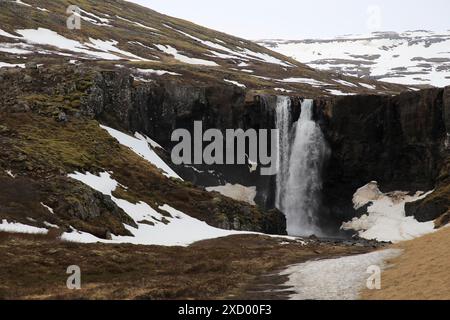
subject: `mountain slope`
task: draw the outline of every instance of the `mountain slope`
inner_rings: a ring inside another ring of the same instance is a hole
[[[442,87],[450,84],[450,31],[439,33],[427,31],[409,31],[404,33],[386,32],[380,32],[359,36],[352,35],[323,40],[262,40],[257,43],[285,55],[293,58],[314,68],[332,71],[365,78],[370,78],[387,82],[408,85],[430,85]]]
[[[173,78],[174,81],[205,83],[215,83],[271,93],[299,91],[308,96],[363,93],[379,93],[394,94],[407,89],[403,86],[384,84],[315,70],[292,59],[269,50],[254,43],[205,28],[186,21],[166,16],[137,5],[119,0],[97,1],[88,0],[68,1],[31,0],[27,1],[1,1],[0,6],[0,20],[2,21],[0,33],[0,66],[22,66],[30,60],[40,63],[58,63],[62,58],[73,63],[77,60],[82,62],[103,61],[103,67],[116,68],[122,66],[133,68],[136,78],[145,81],[159,77]],[[80,30],[69,30],[66,25],[68,6],[73,4],[79,6]],[[24,19],[16,17],[28,17]]]

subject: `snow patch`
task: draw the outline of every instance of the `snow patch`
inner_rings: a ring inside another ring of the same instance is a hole
[[[351,95],[355,95],[355,93],[347,93],[340,90],[334,89],[327,89],[328,92],[333,95],[342,96]]]
[[[366,286],[366,281],[370,275],[367,271],[369,267],[374,265],[384,269],[387,267],[385,261],[396,257],[401,254],[402,250],[388,249],[367,254],[331,259],[313,261],[291,266],[280,274],[287,275],[290,279],[284,284],[290,287],[289,291],[296,291],[290,297],[291,300],[354,300],[358,299],[360,293]]]
[[[218,64],[213,61],[205,60],[201,59],[193,58],[180,54],[177,49],[174,48],[169,45],[165,46],[166,45],[156,45],[157,48],[161,51],[167,54],[172,56],[177,60],[184,63],[195,65],[215,66],[219,66]]]
[[[51,213],[54,214],[54,210],[50,207],[41,202],[40,204],[45,208]]]
[[[0,62],[0,68],[6,67],[9,68],[19,67],[20,68],[25,68],[25,64],[14,64],[2,62]]]
[[[137,71],[141,73],[154,74],[160,76],[167,74],[170,75],[177,76],[181,76],[181,74],[164,70],[145,69],[142,69],[138,68]]]
[[[48,230],[44,228],[40,228],[27,225],[19,223],[12,222],[10,223],[5,219],[3,219],[1,224],[0,222],[0,231],[3,232],[15,233],[36,234],[45,234],[49,231]]]
[[[163,174],[167,177],[171,177],[181,179],[157,154],[153,151],[149,144],[149,138],[138,133],[135,134],[135,137],[130,136],[119,131],[106,126],[100,125],[105,130],[121,144],[131,149],[135,153],[163,171]]]
[[[326,86],[331,84],[323,82],[314,79],[308,78],[294,77],[290,77],[292,78],[288,78],[278,81],[289,83],[297,83],[308,84],[314,86]]]
[[[223,80],[226,82],[242,88],[246,88],[246,85],[239,83],[239,82],[226,79]]]
[[[419,222],[413,217],[407,217],[405,214],[405,204],[409,202],[413,202],[424,198],[433,192],[433,191],[427,193],[419,192],[412,196],[405,192],[398,191],[389,193],[383,193],[379,190],[377,182],[373,181],[358,190],[352,199],[356,210],[368,204],[367,213],[359,218],[355,218],[349,222],[343,223],[342,229],[358,231],[361,238],[370,240],[374,239],[379,241],[394,242],[398,242],[415,238],[435,231],[433,221],[423,223]]]
[[[69,176],[110,197],[116,205],[124,210],[137,224],[138,228],[126,225],[125,226],[134,236],[118,236],[112,235],[112,240],[107,240],[101,239],[87,233],[81,232],[74,229],[72,232],[63,234],[61,239],[72,241],[87,243],[95,242],[114,243],[126,243],[146,245],[181,246],[187,246],[198,241],[238,234],[247,234],[248,232],[231,231],[219,229],[211,226],[201,221],[191,217],[180,211],[166,204],[157,208],[169,213],[171,217],[165,217],[146,203],[142,202],[133,204],[125,200],[114,197],[112,193],[118,185],[118,182],[111,178],[110,173],[104,172],[97,176],[90,173],[83,174],[78,172],[69,175]],[[152,222],[154,225],[142,222],[144,220]],[[164,219],[169,222],[166,224],[160,221]]]
[[[256,186],[248,187],[238,184],[232,184],[228,183],[223,186],[207,187],[206,190],[210,192],[218,192],[227,197],[240,201],[246,202],[252,205],[256,205],[254,200],[257,193]]]

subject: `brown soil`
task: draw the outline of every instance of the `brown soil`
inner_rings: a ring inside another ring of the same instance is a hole
[[[450,241],[450,228],[445,228],[435,233],[430,234],[423,237],[396,245],[395,247],[405,250],[403,254],[390,262],[393,266],[382,273],[382,289],[371,291],[367,290],[363,292],[362,298],[370,300],[450,300],[450,259],[449,255]]]

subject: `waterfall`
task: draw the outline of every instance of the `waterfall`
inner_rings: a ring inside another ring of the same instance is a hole
[[[277,175],[277,198],[279,194],[279,202],[276,206],[286,215],[287,223],[287,230],[290,235],[305,236],[314,234],[321,235],[320,229],[317,222],[317,216],[320,206],[320,202],[322,186],[321,175],[322,167],[328,151],[320,126],[313,121],[313,100],[304,100],[302,104],[300,117],[292,130],[292,140],[287,136],[284,138],[280,137],[280,141],[291,141],[286,150],[286,143],[280,144],[279,152],[280,164],[279,178]],[[282,132],[285,124],[279,126],[280,132],[280,136],[286,133]],[[283,156],[288,154],[288,161],[283,162]],[[279,121],[277,117],[277,126]]]
[[[278,173],[276,179],[276,207],[281,210],[282,204],[282,196],[285,192],[285,185],[284,181],[287,181],[289,164],[290,137],[289,133],[291,126],[291,101],[289,97],[281,96],[277,96],[276,115],[276,127],[279,131],[278,146]]]

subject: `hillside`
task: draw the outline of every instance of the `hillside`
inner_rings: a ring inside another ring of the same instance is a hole
[[[450,260],[448,258],[448,248],[450,244],[450,229],[447,227],[435,233],[413,240],[399,244],[396,247],[404,251],[402,255],[390,261],[391,267],[384,271],[382,275],[382,290],[370,291],[366,290],[363,294],[362,298],[372,300],[448,300],[450,296],[450,277],[448,273]]]
[[[240,87],[259,92],[278,93],[291,93],[299,91],[308,96],[353,94],[358,93],[397,93],[407,89],[401,86],[385,84],[315,70],[292,59],[267,49],[251,42],[198,26],[192,23],[163,15],[151,10],[131,3],[118,0],[98,1],[88,0],[70,1],[30,0],[28,1],[1,1],[0,6],[0,20],[2,21],[0,33],[0,66],[17,66],[22,67],[28,62],[54,64],[63,61],[74,63],[91,63],[95,61],[104,68],[132,68],[135,78],[142,81],[163,77],[182,82],[211,83]],[[71,30],[67,28],[66,21],[70,15],[65,12],[70,4],[77,4],[80,8],[81,30]],[[27,17],[27,19],[17,19],[17,17]]]
[[[407,85],[432,86],[442,87],[450,84],[450,31],[440,33],[420,30],[401,33],[391,32],[378,32],[366,35],[351,35],[327,39],[283,40],[262,40],[256,42],[259,44],[304,63],[313,68],[335,72],[360,77],[364,79],[374,79],[387,82]]]

